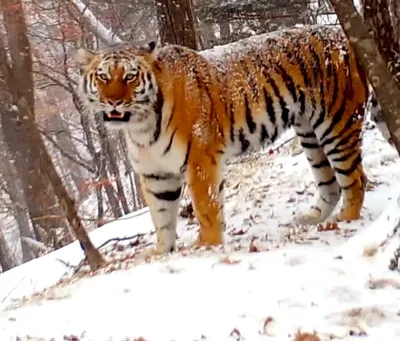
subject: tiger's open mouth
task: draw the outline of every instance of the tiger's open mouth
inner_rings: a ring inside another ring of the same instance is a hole
[[[128,122],[130,118],[131,114],[131,112],[126,112],[122,113],[115,110],[113,110],[109,113],[103,112],[103,117],[104,121],[109,122],[111,121]]]

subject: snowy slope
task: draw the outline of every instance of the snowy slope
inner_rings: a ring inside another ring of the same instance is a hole
[[[65,273],[70,273],[71,269],[57,259],[77,266],[83,254],[76,243],[0,275],[0,340],[15,340],[11,337],[29,335],[48,340],[63,340],[65,335],[76,335],[64,340],[133,340],[143,338],[148,341],[237,340],[293,340],[297,330],[317,331],[321,340],[351,340],[360,335],[366,340],[394,340],[400,338],[400,275],[387,269],[392,252],[397,245],[393,240],[376,249],[399,219],[400,203],[397,198],[400,193],[400,163],[396,153],[375,129],[367,131],[364,138],[364,166],[369,179],[375,182],[375,187],[368,191],[361,221],[339,224],[339,230],[318,232],[316,228],[299,228],[291,223],[295,212],[306,208],[312,201],[313,179],[304,155],[295,143],[289,143],[272,153],[265,153],[249,161],[233,164],[227,168],[226,245],[216,250],[190,252],[182,246],[180,252],[145,263],[134,257],[138,250],[154,241],[151,222],[147,210],[132,214],[92,232],[90,236],[97,247],[110,238],[146,233],[143,237],[103,249],[112,262],[108,268],[95,275],[89,275],[85,269],[55,285]],[[197,232],[197,225],[182,218],[179,224],[179,244],[189,244]],[[33,292],[50,288],[33,296]]]

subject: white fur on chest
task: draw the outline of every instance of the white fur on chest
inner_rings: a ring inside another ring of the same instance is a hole
[[[182,147],[178,141],[174,141],[174,142],[167,154],[165,151],[169,142],[169,136],[162,137],[155,143],[148,147],[140,147],[130,141],[129,136],[126,136],[128,151],[133,170],[139,174],[156,174],[171,173],[176,174],[180,173],[180,169],[185,160],[186,152]]]

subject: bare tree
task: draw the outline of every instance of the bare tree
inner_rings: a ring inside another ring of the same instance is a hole
[[[24,10],[21,0],[2,0],[1,2],[7,36],[10,59],[3,45],[0,51],[0,57],[2,68],[1,72],[5,79],[10,97],[11,106],[8,113],[14,116],[20,130],[16,129],[14,133],[21,139],[17,142],[27,148],[31,146],[31,157],[36,160],[34,164],[45,177],[52,188],[68,221],[73,229],[79,241],[92,270],[95,270],[105,264],[105,260],[97,249],[92,244],[79,218],[75,203],[67,191],[51,159],[37,126],[34,113],[33,80],[31,46],[28,37]],[[46,190],[42,187],[39,192]]]

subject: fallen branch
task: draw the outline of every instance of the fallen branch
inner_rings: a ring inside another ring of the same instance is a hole
[[[140,238],[141,238],[147,235],[143,233],[139,233],[132,236],[126,237],[120,237],[122,238],[117,237],[109,239],[104,242],[98,247],[96,248],[99,250],[103,248],[107,245],[113,242],[116,244],[119,242],[135,239],[137,239],[138,242]],[[73,275],[77,273],[83,266],[87,264],[87,263],[86,259],[82,259],[77,265],[73,265],[68,262],[63,260],[59,258],[56,258],[56,262],[57,261],[61,263],[68,268],[72,269],[73,271]]]
[[[98,249],[100,249],[104,247],[110,243],[115,241],[115,245],[116,244],[119,242],[135,239],[135,238],[138,239],[145,236],[145,234],[143,233],[139,233],[137,234],[132,236],[119,238],[118,237],[114,238],[112,238],[106,241],[99,246]]]
[[[37,250],[42,251],[47,251],[47,248],[44,243],[38,241],[33,239],[29,237],[23,236],[22,235],[21,240],[27,244],[31,247]]]

